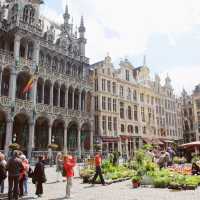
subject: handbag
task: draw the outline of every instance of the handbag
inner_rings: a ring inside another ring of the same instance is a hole
[[[64,167],[63,166],[62,172],[62,176],[65,177],[66,177],[66,172]]]
[[[28,177],[31,178],[33,177],[33,171],[31,167],[29,167],[28,173]]]

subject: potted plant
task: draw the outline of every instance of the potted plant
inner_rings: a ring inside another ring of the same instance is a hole
[[[48,147],[49,148],[53,150],[55,150],[59,147],[58,146],[57,144],[49,144]]]
[[[20,148],[20,145],[16,143],[13,143],[9,145],[9,147],[12,151],[17,150],[21,149]]]
[[[138,188],[140,185],[141,180],[141,176],[136,175],[132,177],[132,182],[133,188]]]

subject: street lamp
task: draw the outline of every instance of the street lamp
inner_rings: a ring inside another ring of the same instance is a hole
[[[53,134],[52,138],[51,142],[52,140],[52,145],[55,141],[55,136]]]
[[[13,143],[17,142],[16,141],[16,137],[17,137],[15,133],[13,136]]]

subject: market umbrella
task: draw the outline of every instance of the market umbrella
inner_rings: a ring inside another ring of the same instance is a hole
[[[196,142],[192,142],[180,145],[179,147],[186,149],[193,150],[195,150],[195,153],[198,153],[198,151],[200,148],[200,141],[194,141]]]

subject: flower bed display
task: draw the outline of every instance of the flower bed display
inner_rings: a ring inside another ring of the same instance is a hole
[[[122,181],[130,179],[134,174],[134,170],[130,169],[129,168],[122,165],[120,166],[116,165],[115,167],[110,161],[106,160],[105,160],[102,165],[102,170],[106,183],[113,183]],[[83,183],[87,183],[91,182],[91,180],[95,172],[95,169],[91,167],[86,167],[80,171],[80,176],[83,180]],[[96,183],[100,183],[100,181],[98,177]]]
[[[151,158],[148,157],[145,149],[142,149],[137,152],[136,153],[135,158],[129,163],[129,167],[136,170],[135,174],[136,176],[134,177],[141,177],[140,181],[141,185],[150,185],[156,188],[166,188],[180,190],[187,190],[196,189],[200,183],[200,176],[191,176],[191,165],[182,164],[180,165],[176,164],[171,167],[165,169],[160,169],[156,164],[152,162]],[[134,185],[132,181],[133,187],[134,188],[136,188],[136,182]],[[134,178],[133,176],[133,180],[135,180]]]

